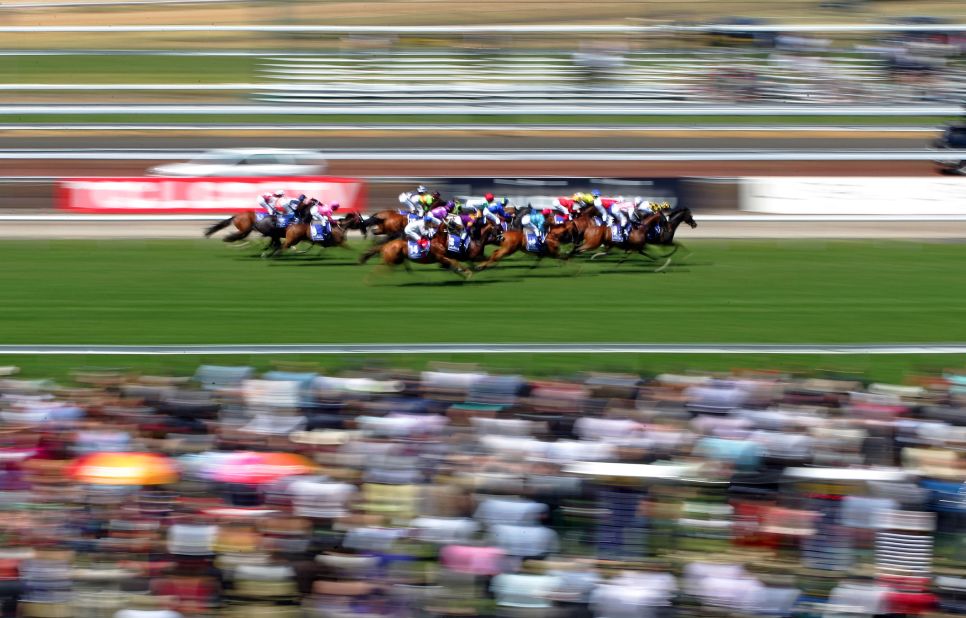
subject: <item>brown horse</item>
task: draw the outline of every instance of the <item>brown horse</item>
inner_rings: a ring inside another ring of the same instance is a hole
[[[402,263],[408,270],[410,261],[422,264],[431,264],[436,263],[466,278],[470,277],[472,273],[458,261],[447,256],[445,236],[446,232],[439,232],[430,241],[429,250],[423,257],[415,259],[411,258],[408,251],[408,239],[404,237],[390,240],[378,248],[385,266],[396,266]]]
[[[404,230],[409,221],[408,217],[397,210],[384,210],[376,213],[363,221],[360,228],[364,236],[370,232],[376,235],[384,235],[391,238],[400,236]]]
[[[570,256],[595,250],[603,246],[605,250],[595,254],[591,259],[604,255],[611,249],[616,247],[625,251],[625,255],[621,262],[627,259],[630,252],[635,252],[643,255],[648,232],[653,225],[664,216],[659,211],[648,216],[636,225],[632,226],[625,240],[616,243],[613,239],[611,226],[605,225],[587,227],[584,233],[583,242],[572,249]]]
[[[257,231],[270,239],[269,247],[273,252],[278,250],[281,244],[281,240],[285,235],[285,229],[277,226],[274,217],[266,216],[260,219],[256,215],[256,211],[246,210],[216,223],[206,229],[204,233],[205,237],[209,237],[215,233],[231,225],[235,227],[236,231],[226,236],[223,240],[229,243],[238,241],[247,238],[253,231]]]
[[[533,263],[535,268],[541,259],[548,256],[559,259],[567,259],[570,255],[560,256],[560,249],[561,245],[572,240],[575,228],[573,221],[568,221],[567,223],[558,225],[551,225],[548,230],[544,241],[539,252],[532,252],[527,249],[525,232],[521,229],[511,229],[503,232],[503,240],[498,249],[486,260],[478,266],[476,270],[483,270],[492,266],[503,259],[520,250],[537,256],[537,262]]]
[[[346,241],[349,229],[361,229],[363,217],[357,213],[350,213],[341,219],[332,223],[330,235],[323,241],[312,240],[310,234],[310,222],[298,222],[286,227],[284,240],[280,248],[282,253],[306,240],[321,247],[335,247],[348,248]]]

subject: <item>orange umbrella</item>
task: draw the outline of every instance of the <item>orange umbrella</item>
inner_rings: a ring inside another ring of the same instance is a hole
[[[68,474],[73,479],[87,484],[110,485],[155,485],[171,483],[178,479],[178,471],[173,461],[164,456],[148,453],[112,452],[100,452],[77,458],[69,467]]]

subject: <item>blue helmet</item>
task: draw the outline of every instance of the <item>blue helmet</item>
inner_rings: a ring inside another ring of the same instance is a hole
[[[594,196],[593,197],[597,198],[601,196],[601,194],[600,190],[596,189],[595,189],[590,193]]]
[[[429,214],[428,214],[424,216],[423,221],[427,223],[434,222],[436,221],[435,217]]]

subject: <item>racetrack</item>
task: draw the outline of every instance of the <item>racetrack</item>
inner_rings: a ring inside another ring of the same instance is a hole
[[[697,212],[695,218],[699,225],[696,229],[682,229],[682,239],[882,239],[956,240],[966,239],[966,221],[851,221],[841,222],[817,221],[813,222],[793,221],[713,221]],[[62,221],[3,221],[0,225],[0,239],[189,239],[200,238],[206,223],[201,221],[119,221],[87,221],[79,219]],[[741,217],[741,213],[726,213],[735,217]]]

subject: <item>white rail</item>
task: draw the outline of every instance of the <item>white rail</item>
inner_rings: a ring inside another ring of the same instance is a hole
[[[43,115],[107,115],[116,114],[149,115],[153,114],[199,116],[237,115],[294,116],[321,115],[436,115],[567,115],[620,116],[689,116],[704,115],[727,116],[862,116],[868,117],[889,116],[957,116],[963,111],[959,105],[815,105],[805,104],[763,105],[663,104],[617,105],[602,103],[572,104],[553,102],[518,105],[499,104],[409,105],[371,104],[363,100],[350,104],[344,100],[336,105],[137,105],[16,104],[0,106],[0,116]]]
[[[470,343],[384,343],[380,344],[251,344],[121,345],[0,345],[0,354],[77,355],[207,355],[211,354],[232,355],[318,354],[323,355],[367,354],[372,355],[399,354],[592,354],[615,353],[651,354],[752,354],[847,355],[851,354],[900,355],[966,354],[966,344],[957,343],[885,344],[726,344],[708,343],[686,344],[594,343],[528,344]]]
[[[322,152],[322,156],[329,160],[359,161],[364,160],[392,161],[396,160],[417,161],[457,160],[470,161],[728,161],[917,161],[966,159],[966,150],[833,150],[721,150],[603,149],[413,149],[335,149]],[[0,160],[183,160],[198,157],[203,151],[175,150],[53,150],[11,149],[0,151]]]

